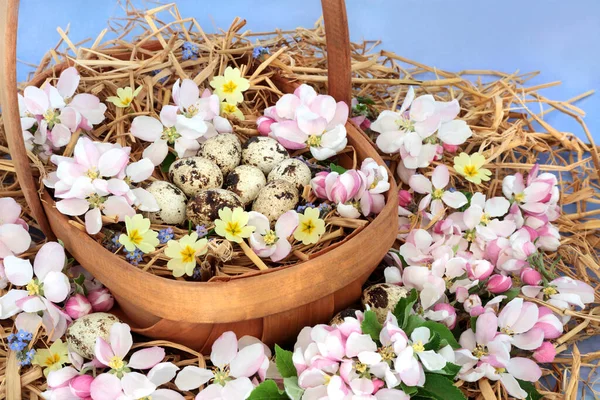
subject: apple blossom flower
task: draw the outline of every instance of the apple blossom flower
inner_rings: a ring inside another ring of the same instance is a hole
[[[533,354],[533,358],[539,363],[549,363],[553,362],[556,355],[556,350],[553,344],[545,340],[540,347],[534,350]]]
[[[594,303],[595,291],[591,286],[584,282],[573,279],[569,277],[564,276],[555,279],[543,286],[531,286],[527,285],[522,287],[522,292],[525,296],[543,299],[553,306],[563,309],[569,309],[575,306],[584,309],[586,304]]]
[[[244,400],[255,387],[250,378],[257,376],[259,381],[264,380],[269,363],[270,352],[263,343],[256,339],[245,336],[238,340],[235,333],[229,331],[222,334],[213,344],[210,359],[213,365],[213,369],[200,368],[195,366],[186,366],[177,375],[175,383],[179,390],[193,390],[211,381],[213,381],[197,395],[195,399],[206,399],[223,398],[233,400]]]
[[[158,389],[159,386],[168,382],[174,377],[178,367],[171,363],[160,363],[153,367],[146,375],[136,372],[131,372],[125,373],[120,380],[118,376],[108,373],[104,373],[97,376],[90,385],[90,392],[92,399],[121,400],[140,400],[149,399],[184,400],[184,397],[176,391],[169,389]]]
[[[534,286],[539,285],[542,281],[542,277],[541,273],[530,267],[526,267],[528,268],[525,268],[521,271],[520,276],[521,281],[527,285],[531,285]]]
[[[74,320],[82,317],[88,314],[92,311],[92,307],[88,299],[84,295],[77,293],[68,299],[65,305],[65,312]]]
[[[459,175],[463,176],[467,180],[476,184],[479,184],[483,181],[489,181],[492,173],[489,169],[482,168],[486,161],[484,156],[479,153],[475,153],[469,156],[467,153],[461,153],[460,155],[454,158],[454,168]]]
[[[28,225],[20,218],[21,210],[21,206],[12,198],[0,198],[0,260],[11,255],[17,255],[27,250],[31,243],[31,238],[28,231]]]
[[[215,220],[215,232],[221,236],[232,242],[241,243],[245,238],[249,238],[256,228],[248,225],[249,219],[249,213],[244,211],[242,207],[237,207],[232,210],[228,207],[218,210],[219,219]]]
[[[216,76],[210,81],[210,86],[214,88],[216,93],[221,101],[225,100],[225,101],[236,104],[243,102],[243,92],[247,90],[250,86],[249,80],[241,76],[241,71],[237,68],[226,67],[223,76]]]
[[[88,291],[87,298],[91,305],[94,312],[106,312],[113,308],[114,302],[114,298],[108,289],[104,287]]]
[[[173,271],[173,276],[178,277],[185,275],[192,276],[194,269],[197,265],[196,261],[196,257],[206,254],[208,247],[208,241],[206,238],[198,239],[197,232],[193,232],[188,235],[185,235],[178,240],[169,240],[167,243],[167,247],[165,250],[165,255],[170,258],[166,266]]]
[[[263,214],[253,211],[249,212],[249,218],[248,225],[256,228],[250,237],[250,244],[254,252],[260,257],[270,257],[272,261],[276,262],[285,258],[290,252],[292,247],[288,239],[295,231],[299,223],[298,215],[296,211],[290,210],[280,216],[276,222],[274,229],[271,229],[269,221]]]
[[[298,221],[298,225],[293,233],[295,239],[302,242],[305,245],[317,243],[325,231],[325,224],[324,220],[320,218],[320,213],[318,209],[309,207],[305,209],[304,213],[297,213]]]
[[[538,309],[538,318],[533,328],[540,328],[544,333],[544,339],[555,339],[561,336],[563,332],[563,324],[558,318],[548,307],[540,306]]]
[[[529,185],[526,186],[522,174],[516,173],[516,174],[507,176],[503,179],[502,186],[502,190],[505,197],[510,200],[515,202],[525,212],[536,214],[543,214],[547,210],[548,206],[543,202],[552,191],[553,185],[546,181],[534,181]]]
[[[133,217],[125,216],[125,222],[127,233],[119,235],[119,241],[128,251],[133,252],[136,248],[145,253],[149,253],[154,251],[156,246],[159,244],[158,233],[150,229],[150,220],[144,217],[140,214],[135,214]]]
[[[509,290],[512,286],[513,282],[511,277],[499,274],[493,274],[489,279],[486,284],[487,290],[494,294],[504,293]]]
[[[466,312],[468,312],[471,317],[478,316],[485,312],[485,309],[483,308],[481,298],[476,294],[470,294],[463,302],[463,306]]]
[[[398,205],[402,207],[407,207],[412,202],[413,198],[412,194],[404,189],[400,189],[398,193]]]
[[[126,108],[130,106],[134,98],[141,92],[142,86],[140,86],[134,90],[128,86],[126,87],[117,89],[117,96],[110,96],[106,98],[106,101],[113,103],[116,106],[120,108]]]
[[[449,173],[446,165],[438,165],[434,171],[430,182],[424,175],[416,174],[411,177],[409,181],[409,185],[415,192],[427,195],[419,202],[419,210],[425,210],[431,203],[431,213],[435,215],[441,215],[443,211],[443,203],[454,209],[458,209],[468,203],[466,196],[462,193],[458,191],[448,191],[444,190],[449,182]]]
[[[427,319],[442,323],[450,329],[454,329],[456,325],[457,321],[457,313],[455,308],[451,305],[447,303],[436,303],[431,309],[426,311],[423,316]]]
[[[522,298],[515,298],[504,306],[498,315],[498,325],[501,332],[507,335],[512,339],[510,343],[516,347],[525,350],[533,350],[541,346],[544,339],[544,331],[540,328],[535,327],[539,316],[538,307],[535,303],[529,302],[524,302]]]
[[[360,171],[364,182],[364,190],[360,198],[360,204],[361,212],[364,216],[368,216],[371,214],[377,214],[381,212],[385,205],[385,198],[383,194],[389,190],[390,186],[387,170],[384,166],[379,165],[371,158],[365,158],[362,163]]]

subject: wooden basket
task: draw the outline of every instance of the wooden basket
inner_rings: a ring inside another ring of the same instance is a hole
[[[0,46],[0,83],[3,118],[10,150],[25,197],[37,222],[48,238],[58,237],[76,260],[112,291],[126,319],[134,331],[151,337],[171,340],[205,352],[224,331],[233,330],[238,335],[253,335],[268,344],[288,342],[305,326],[327,322],[333,314],[359,300],[363,284],[394,242],[397,232],[397,188],[392,178],[384,210],[363,229],[334,247],[315,254],[313,258],[298,264],[234,278],[224,282],[187,282],[165,279],[136,268],[105,249],[95,240],[72,225],[68,217],[58,211],[52,198],[47,191],[38,192],[39,183],[34,178],[22,137],[17,98],[16,65],[16,47],[18,0],[5,0],[0,7],[0,32],[3,42]],[[344,0],[322,0],[326,32],[329,75],[328,92],[339,101],[350,103],[351,90],[349,38]],[[380,164],[385,164],[361,131],[349,122],[346,126],[350,143],[356,150],[359,161],[370,156]],[[32,80],[31,85],[41,85],[48,75],[42,74]],[[290,90],[294,85],[283,83],[282,90]]]

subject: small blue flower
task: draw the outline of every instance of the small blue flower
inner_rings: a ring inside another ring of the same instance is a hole
[[[168,75],[164,77],[159,79],[158,82],[160,82],[162,84],[166,83],[168,81],[169,77],[169,75]],[[154,70],[153,72],[152,70],[152,75],[155,76],[162,72],[161,70]]]
[[[121,245],[118,240],[119,236],[120,235],[114,234],[110,240],[104,242],[106,247],[108,251],[114,252],[118,250],[121,246]]]
[[[308,208],[313,208],[316,206],[312,203],[307,203],[304,205],[299,205],[296,210],[298,213],[302,213]]]
[[[18,331],[16,335],[17,338],[22,341],[29,342],[33,337],[32,333],[29,332],[22,329]]]
[[[329,213],[332,209],[331,205],[327,203],[321,203],[318,207],[318,208],[320,211],[320,217],[323,218]]]
[[[182,48],[182,59],[185,60],[193,59],[196,60],[199,54],[199,49],[197,45],[193,43],[187,41],[183,43]]]
[[[174,237],[173,229],[171,228],[164,228],[166,229],[161,229],[158,233],[158,238],[160,243],[163,244],[167,243],[168,241],[173,239]]]
[[[208,235],[208,231],[206,227],[203,225],[196,225],[196,226],[195,230],[199,238],[202,238]]]
[[[9,348],[13,351],[19,352],[26,348],[27,347],[27,343],[25,342],[18,341],[14,341],[10,343],[9,344]]]
[[[16,335],[11,333],[7,338],[7,341],[10,343],[15,340],[18,340]]]
[[[135,265],[137,266],[143,259],[143,252],[137,248],[132,252],[130,252],[125,249],[126,257],[130,264]]]
[[[31,364],[32,360],[35,355],[35,350],[33,349],[31,349],[25,353],[24,356],[18,357],[19,359],[20,357],[19,364],[21,366],[26,366]]]
[[[270,50],[267,48],[262,46],[258,46],[253,49],[253,58],[257,59],[264,55],[268,55],[270,54]]]

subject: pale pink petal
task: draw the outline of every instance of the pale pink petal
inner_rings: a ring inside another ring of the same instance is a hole
[[[68,384],[69,381],[79,375],[79,373],[74,367],[68,366],[55,371],[50,371],[47,377],[47,381],[48,387],[52,388],[56,388],[61,387]]]
[[[21,290],[11,289],[4,295],[0,297],[0,319],[7,319],[21,311],[20,307],[16,304],[23,299],[28,297],[28,293],[27,290]]]
[[[468,229],[472,229],[476,227],[481,221],[481,219],[484,213],[480,207],[476,205],[471,205],[463,214],[464,223]]]
[[[151,396],[152,400],[185,400],[185,398],[180,394],[175,391],[168,389],[157,389]]]
[[[0,258],[2,258],[14,254],[19,254],[27,250],[31,243],[31,238],[27,230],[25,230],[20,224],[5,224],[0,226]]]
[[[213,125],[217,132],[222,133],[229,133],[233,132],[233,129],[228,119],[216,115],[213,119]]]
[[[21,206],[14,199],[9,197],[0,198],[0,225],[5,224],[14,224],[18,220],[21,213]]]
[[[246,399],[250,394],[254,388],[252,382],[247,377],[243,377],[227,382],[225,386],[222,391],[222,399],[227,400]]]
[[[514,357],[510,359],[510,360],[506,368],[508,373],[514,376],[515,378],[531,382],[536,382],[541,378],[542,372],[536,362],[530,359],[521,357]]]
[[[107,191],[112,194],[114,195],[121,196],[129,192],[130,188],[130,187],[124,180],[120,179],[113,178],[107,181]]]
[[[71,288],[67,276],[61,272],[49,271],[43,280],[44,286],[44,296],[50,301],[55,303],[59,303],[65,300],[69,293]]]
[[[409,400],[410,396],[405,393],[401,390],[395,389],[380,389],[380,390],[376,392],[375,397],[378,400]]]
[[[28,296],[17,300],[16,305],[24,311],[27,312],[36,313],[40,311],[43,311],[46,307],[42,298],[38,296]]]
[[[208,381],[214,377],[213,372],[209,370],[204,368],[200,368],[196,366],[186,366],[178,373],[175,380],[175,384],[179,390],[186,391],[190,390],[194,390],[208,382]]]
[[[151,382],[157,386],[164,384],[172,380],[176,376],[176,372],[180,369],[177,366],[170,362],[162,362],[155,365],[147,374],[148,378]]]
[[[62,71],[60,75],[59,79],[56,86],[58,91],[63,98],[67,98],[72,97],[76,90],[79,84],[80,80],[80,76],[78,72],[75,67],[70,67]]]
[[[33,86],[29,86],[24,89],[24,101],[26,105],[29,112],[34,115],[42,115],[49,107],[49,100],[47,94],[43,90]]]
[[[142,160],[129,164],[126,169],[126,175],[130,177],[131,181],[135,183],[141,182],[149,178],[152,174],[154,170],[154,165],[152,161],[147,158],[143,158]]]
[[[298,214],[294,210],[290,210],[280,216],[275,225],[275,231],[277,235],[280,239],[289,237],[294,231],[298,225]]]
[[[15,319],[15,326],[17,330],[24,330],[31,333],[35,335],[42,323],[42,319],[39,315],[31,313],[19,313]]]
[[[170,105],[166,105],[161,109],[160,116],[160,121],[164,126],[168,128],[173,127],[177,123],[178,111],[178,107]],[[162,126],[161,129],[162,131]]]
[[[377,346],[370,336],[370,335],[353,332],[348,338],[346,344],[346,356],[351,357],[355,357],[360,353],[364,351],[371,351],[373,352],[377,350]]]
[[[98,337],[95,344],[94,355],[97,360],[104,365],[108,366],[111,360],[115,355],[114,351],[108,343],[102,338]]]
[[[65,266],[66,257],[64,247],[60,244],[56,242],[48,242],[41,247],[36,256],[34,262],[34,270],[37,277],[41,279],[44,279],[47,273],[51,271],[60,272]]]
[[[416,174],[411,176],[409,182],[409,186],[416,192],[422,194],[431,193],[433,189],[432,184],[426,177],[420,174]]]
[[[484,210],[486,214],[488,214],[492,217],[500,217],[505,215],[508,211],[510,207],[510,202],[506,198],[502,197],[495,197],[486,201]]]
[[[296,109],[301,103],[300,99],[296,95],[290,94],[284,94],[277,102],[275,108],[277,115],[281,118],[287,119],[291,120],[295,118]]]
[[[411,120],[418,121],[423,121],[431,117],[435,113],[436,109],[435,100],[432,95],[424,95],[418,97],[412,101],[410,108],[410,116]]]
[[[260,367],[265,357],[262,344],[257,343],[241,349],[234,359],[230,362],[230,374],[234,377],[238,378],[243,377],[250,377],[256,373]]]
[[[283,259],[288,256],[291,251],[292,247],[288,240],[284,238],[280,238],[276,244],[275,246],[275,250],[270,256],[271,260],[275,262],[277,262]]]
[[[115,355],[124,358],[131,348],[133,343],[129,325],[122,323],[116,323],[111,326],[110,335],[110,345]]]
[[[135,137],[148,142],[154,142],[160,138],[162,134],[163,130],[163,125],[160,121],[155,118],[147,116],[137,116],[132,121],[130,130],[134,137]]]
[[[118,216],[119,221],[124,221],[126,215],[131,217],[137,213],[135,211],[123,196],[111,196],[103,203],[104,207],[103,211],[104,215],[109,216]]]
[[[526,350],[534,350],[540,347],[544,339],[544,331],[539,328],[533,328],[527,332],[520,334],[514,335],[513,338],[512,345],[521,349]]]
[[[437,136],[443,143],[457,146],[463,144],[466,140],[472,136],[472,132],[466,122],[462,120],[455,120],[444,123],[442,123],[438,130]]]
[[[448,185],[449,181],[449,173],[448,168],[444,165],[438,165],[434,170],[432,177],[432,183],[435,188],[439,189],[443,189]]]
[[[102,216],[101,212],[99,208],[94,208],[90,210],[85,214],[85,222],[86,232],[91,235],[94,235],[101,231],[103,225],[102,220]]]
[[[327,121],[332,121],[335,115],[336,111],[337,104],[334,98],[330,96],[326,95],[319,95],[310,103],[309,107],[312,112],[317,114],[322,117]]]
[[[53,147],[59,148],[67,145],[70,141],[72,133],[67,126],[62,124],[58,124],[53,127],[50,137]]]
[[[234,358],[236,357],[238,348],[237,338],[234,332],[229,331],[222,334],[213,344],[210,359],[214,365],[221,368],[231,363]]]
[[[299,118],[297,119],[297,123],[300,130],[309,136],[314,135],[320,135],[324,132],[327,125],[326,119],[319,116],[315,114],[306,114],[305,117]]]
[[[24,286],[32,280],[33,276],[33,270],[30,261],[26,259],[21,259],[11,255],[7,257],[3,260],[4,266],[4,271],[8,280],[13,284],[17,286]]]
[[[151,193],[146,190],[142,188],[136,188],[131,190],[131,191],[135,197],[135,204],[140,211],[151,212],[156,212],[160,210],[160,207],[157,202],[155,198]]]
[[[287,149],[300,149],[305,148],[308,135],[300,130],[296,121],[283,121],[281,122],[272,124],[271,127],[272,133],[279,142]]]
[[[169,146],[165,140],[159,139],[144,149],[142,156],[148,159],[152,162],[155,167],[161,164],[169,153]]]
[[[329,122],[325,130],[332,130],[335,126],[340,125],[345,125],[348,119],[349,113],[349,109],[348,105],[344,102],[337,102],[335,113],[333,117]]]
[[[81,115],[78,111],[71,107],[66,107],[61,111],[60,118],[61,123],[65,125],[71,132],[75,132],[81,122]],[[54,136],[54,130],[53,133]]]
[[[317,96],[317,94],[315,90],[312,86],[305,84],[303,84],[298,87],[295,90],[293,94],[299,98],[302,102],[304,104],[311,104]]]
[[[467,204],[468,200],[462,192],[456,191],[453,192],[447,191],[442,195],[442,201],[447,205],[452,208],[457,209]]]
[[[518,382],[511,374],[504,373],[500,375],[500,380],[502,384],[505,388],[509,395],[518,399],[524,399],[528,397],[527,392],[521,388]]]
[[[165,356],[165,350],[160,347],[153,347],[147,348],[139,350],[132,354],[129,361],[128,366],[135,369],[139,369],[143,370],[152,368],[163,360]]]
[[[418,134],[414,132],[410,132],[405,136],[404,141],[404,147],[408,154],[413,157],[417,157],[420,155],[423,144],[422,143],[422,138]]]
[[[223,399],[223,394],[222,394],[224,387],[219,384],[210,384],[196,395],[195,400],[219,400]],[[245,398],[247,397],[242,397]]]
[[[106,177],[112,177],[118,174],[127,164],[129,157],[127,153],[123,149],[115,148],[110,150],[109,150],[101,155],[98,164],[98,168],[101,176]]]
[[[478,317],[476,324],[476,339],[478,344],[487,345],[494,338],[497,332],[498,323],[496,315],[488,312],[483,314]]]
[[[156,390],[156,386],[144,375],[140,373],[135,372],[131,372],[125,374],[121,379],[121,384],[123,391],[128,398],[134,399],[138,399],[146,397],[151,395]]]
[[[199,89],[196,83],[192,80],[188,79],[184,79],[181,83],[181,86],[179,92],[179,100],[177,104],[182,107],[186,109],[190,106],[194,104],[199,98],[200,94]]]

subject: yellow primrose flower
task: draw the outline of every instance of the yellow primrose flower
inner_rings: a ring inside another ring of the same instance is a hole
[[[243,101],[243,96],[242,92],[246,91],[250,86],[249,81],[241,76],[240,69],[236,68],[227,67],[223,76],[217,76],[212,79],[209,86],[213,87],[220,100],[235,104],[239,103]]]
[[[454,168],[457,173],[465,177],[465,179],[476,184],[479,184],[483,181],[490,181],[491,171],[482,167],[486,162],[485,157],[479,153],[475,153],[469,156],[469,155],[463,152],[460,155],[454,158]]]
[[[129,107],[135,97],[138,95],[142,88],[140,85],[134,92],[131,87],[119,88],[117,90],[117,96],[109,96],[106,100],[112,103],[118,107],[123,108]]]
[[[320,211],[316,208],[306,208],[303,214],[298,213],[299,223],[293,235],[295,239],[301,241],[305,245],[317,243],[321,236],[325,231],[325,223],[323,219],[320,219]]]
[[[159,244],[158,234],[156,231],[150,230],[150,219],[144,218],[141,214],[137,214],[132,217],[126,216],[125,219],[127,234],[121,234],[118,241],[130,252],[134,251],[136,247],[144,253],[148,253],[154,251],[156,246]]]
[[[191,276],[196,266],[196,257],[207,253],[207,239],[205,238],[198,240],[198,235],[195,231],[190,234],[184,236],[177,240],[169,240],[164,254],[172,259],[168,261],[167,267],[172,270],[175,277],[179,277],[185,274]]]
[[[243,114],[238,107],[234,103],[222,102],[221,103],[221,114],[229,115],[233,115],[234,116],[238,119],[240,120],[244,120],[245,118]]]
[[[49,372],[58,370],[64,366],[62,365],[69,363],[67,344],[62,342],[63,341],[59,339],[51,345],[49,349],[38,349],[31,363],[45,368],[43,372],[45,376],[48,376]]]
[[[249,219],[249,214],[240,207],[236,207],[233,211],[228,207],[219,210],[219,219],[215,220],[215,232],[219,235],[226,238],[227,240],[238,243],[242,242],[244,238],[248,238],[256,228],[252,226],[247,226]]]

